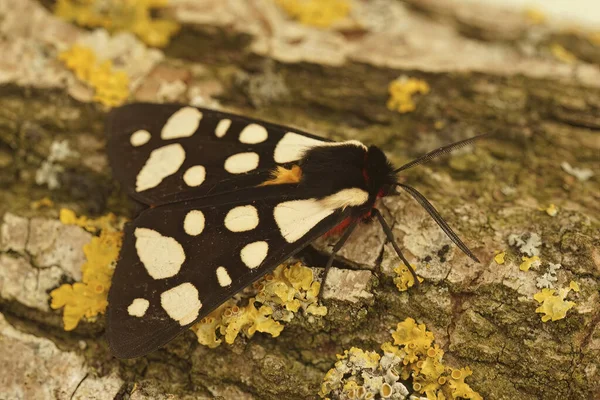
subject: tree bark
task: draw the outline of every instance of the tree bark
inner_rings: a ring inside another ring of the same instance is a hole
[[[400,178],[423,192],[481,260],[480,265],[469,260],[444,235],[423,210],[407,195],[385,199],[380,207],[399,243],[425,280],[420,288],[400,293],[393,282],[398,261],[377,224],[360,226],[339,255],[336,287],[325,301],[329,313],[315,323],[298,314],[276,339],[262,334],[211,350],[198,344],[193,333],[188,331],[161,350],[136,360],[120,361],[111,357],[103,335],[104,321],[82,322],[74,332],[64,332],[60,311],[50,310],[48,293],[62,283],[81,279],[82,247],[92,236],[83,229],[58,222],[58,210],[64,207],[92,217],[112,212],[130,217],[134,206],[112,180],[105,153],[103,127],[107,109],[95,103],[57,59],[58,51],[91,33],[58,21],[40,1],[0,0],[5,19],[0,24],[0,45],[6,62],[0,64],[0,213],[3,217],[0,229],[0,398],[189,399],[194,398],[299,399],[316,398],[322,379],[339,354],[353,346],[372,351],[391,339],[389,332],[408,316],[427,325],[444,351],[446,361],[456,368],[470,366],[474,372],[467,382],[486,399],[597,399],[600,392],[600,238],[598,217],[600,210],[600,46],[582,33],[562,32],[549,26],[532,26],[520,15],[483,7],[480,13],[452,1],[379,1],[360,6],[362,14],[382,18],[376,25],[360,24],[360,14],[346,25],[321,30],[297,24],[267,0],[247,2],[175,1],[162,13],[182,23],[182,29],[134,81],[131,100],[196,102],[291,126],[338,140],[355,139],[382,147],[397,166],[443,144],[486,132],[493,134],[472,148],[412,170]],[[561,264],[552,287],[559,289],[577,281],[581,290],[568,296],[576,305],[562,320],[542,322],[533,296],[550,263]],[[388,84],[403,74],[427,82],[432,91],[416,98],[416,111],[404,115],[387,109]],[[541,265],[537,270],[520,271],[524,247],[510,244],[509,236],[527,237],[538,234]],[[329,241],[321,240],[305,254],[313,267],[322,267]],[[550,49],[558,43],[577,58],[571,65],[555,58]],[[70,153],[56,162],[49,158],[54,143],[68,142]],[[34,208],[31,202],[49,197],[55,206]],[[553,203],[559,208],[555,217],[543,211]],[[493,260],[497,252],[506,252],[503,265]],[[178,80],[184,84],[181,90],[169,89]],[[584,180],[586,168],[596,174]],[[53,28],[52,39],[43,33]]]

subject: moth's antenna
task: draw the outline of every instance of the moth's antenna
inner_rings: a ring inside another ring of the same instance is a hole
[[[394,171],[396,173],[409,169],[413,167],[427,162],[435,158],[448,153],[456,149],[458,149],[468,145],[477,140],[490,135],[489,133],[486,133],[463,140],[441,147],[430,152],[416,159],[405,164]]]
[[[462,241],[458,236],[450,227],[431,203],[419,192],[414,188],[405,184],[400,183],[396,183],[397,186],[401,187],[409,193],[429,214],[453,242],[467,255],[476,262],[480,262],[476,256],[471,251]],[[454,144],[455,145],[461,142],[459,142]],[[468,140],[475,139],[473,138]]]
[[[390,227],[386,222],[381,213],[377,208],[373,208],[371,212],[379,221],[389,242],[393,245],[392,246],[411,274],[413,278],[415,287],[420,287],[420,282],[418,277],[415,271],[410,264],[401,251],[398,245],[395,240],[393,233]]]

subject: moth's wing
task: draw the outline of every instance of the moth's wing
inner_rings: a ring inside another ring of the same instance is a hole
[[[211,198],[203,199],[147,209],[125,228],[123,245],[110,290],[107,320],[107,336],[112,351],[118,358],[131,358],[141,356],[160,347],[251,283],[329,230],[346,217],[347,211],[321,208],[316,200],[304,200],[291,196],[274,196],[284,185],[261,187],[255,200],[240,200],[224,199],[223,204],[215,205]]]
[[[306,148],[329,141],[300,131],[269,123],[217,111],[175,104],[161,104],[135,103],[114,109],[109,115],[106,126],[108,141],[108,154],[113,173],[130,195],[144,204],[157,205],[212,196],[257,185],[269,178],[269,173],[276,165],[292,163],[300,158]]]

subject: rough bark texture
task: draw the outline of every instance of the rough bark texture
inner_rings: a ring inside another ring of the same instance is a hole
[[[355,139],[380,146],[398,164],[440,145],[484,132],[495,133],[475,147],[409,172],[403,179],[422,190],[483,262],[475,264],[456,249],[416,203],[404,195],[386,200],[381,207],[398,240],[425,279],[420,289],[400,293],[392,282],[397,261],[377,225],[361,226],[341,253],[340,266],[364,271],[340,270],[333,275],[336,288],[325,302],[329,314],[315,323],[298,315],[276,339],[262,334],[211,350],[198,344],[190,331],[161,350],[140,359],[121,361],[112,358],[102,335],[104,320],[82,324],[73,332],[63,332],[60,312],[48,308],[48,292],[63,282],[78,280],[83,259],[82,247],[91,237],[81,228],[63,226],[56,220],[60,206],[88,215],[115,213],[128,216],[132,206],[112,180],[104,151],[103,120],[107,111],[88,100],[68,71],[55,60],[59,42],[69,44],[88,33],[60,22],[38,3],[24,0],[3,1],[0,6],[5,16],[0,44],[6,62],[0,66],[0,213],[2,217],[0,247],[0,399],[130,398],[135,399],[190,398],[314,399],[324,375],[336,360],[335,354],[354,346],[377,351],[396,324],[409,316],[427,324],[453,367],[469,366],[475,371],[468,383],[486,399],[600,399],[600,240],[598,215],[600,211],[600,48],[581,34],[531,26],[519,15],[489,10],[482,14],[449,1],[377,1],[361,9],[381,18],[379,30],[367,25],[319,31],[290,21],[270,2],[177,2],[166,12],[184,23],[181,31],[164,50],[165,58],[140,76],[132,99],[159,100],[158,89],[166,82],[183,81],[184,90],[167,92],[166,99],[225,107],[243,114],[295,126],[337,139]],[[561,264],[554,287],[561,288],[576,280],[582,290],[569,297],[578,304],[561,320],[543,323],[536,311],[536,282],[550,262]],[[418,99],[417,110],[403,115],[387,110],[388,83],[402,75],[424,79],[432,91]],[[510,235],[539,234],[542,265],[538,271],[520,272],[521,251],[507,242]],[[58,189],[36,183],[36,174],[50,154],[51,143],[64,140],[75,153],[57,164]],[[546,49],[558,42],[578,58],[573,65],[559,62]],[[581,181],[560,166],[565,163],[597,173]],[[40,27],[38,32],[15,28],[26,15]],[[49,196],[56,208],[32,209],[31,202]],[[318,267],[326,244],[321,240],[310,253]],[[506,262],[500,266],[493,259],[496,251],[506,251]],[[554,218],[542,210],[552,203],[560,209]],[[34,75],[32,59],[47,63]],[[391,31],[388,19],[396,16],[399,27]],[[44,36],[49,28],[61,39]],[[290,25],[302,33],[289,34]]]

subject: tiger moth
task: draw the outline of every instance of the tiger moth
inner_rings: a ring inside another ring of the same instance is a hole
[[[218,111],[176,104],[156,104],[136,103],[114,109],[107,119],[108,153],[114,176],[133,199],[147,206],[125,229],[123,246],[116,266],[108,299],[107,336],[111,350],[117,358],[135,358],[158,349],[247,286],[269,272],[319,237],[333,230],[342,232],[326,264],[325,276],[339,250],[360,222],[373,219],[379,222],[400,259],[410,270],[418,285],[414,271],[394,240],[392,231],[376,207],[377,199],[398,194],[398,188],[404,190],[423,206],[454,243],[473,260],[479,261],[442,218],[435,208],[414,188],[398,181],[397,174],[471,142],[481,135],[439,148],[398,168],[394,168],[381,149],[353,140],[336,142],[288,127]]]

